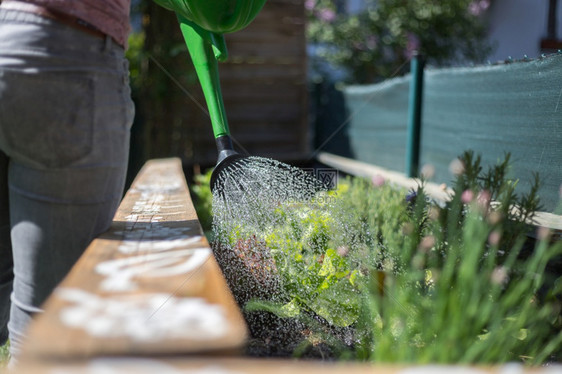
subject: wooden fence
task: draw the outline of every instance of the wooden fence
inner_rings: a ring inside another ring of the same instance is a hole
[[[285,161],[302,159],[308,154],[310,138],[307,121],[308,111],[306,77],[305,14],[304,0],[268,0],[262,10],[251,24],[241,31],[225,35],[229,56],[227,61],[218,65],[226,111],[233,139],[240,152],[270,157]],[[146,32],[146,58],[142,63],[141,74],[144,78],[137,104],[138,122],[134,131],[139,139],[133,146],[142,150],[145,159],[178,156],[186,166],[197,164],[211,167],[216,161],[217,153],[203,95],[198,83],[174,14],[150,2],[145,28]]]

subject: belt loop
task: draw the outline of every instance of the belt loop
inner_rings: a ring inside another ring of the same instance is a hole
[[[107,35],[105,35],[104,46],[103,52],[105,53],[109,52],[111,47],[112,41],[112,40],[111,36]]]

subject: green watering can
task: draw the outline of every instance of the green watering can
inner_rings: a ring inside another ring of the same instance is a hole
[[[226,117],[220,86],[217,61],[225,61],[228,54],[223,34],[238,31],[247,26],[256,16],[262,8],[266,0],[153,0],[158,4],[176,13],[179,21],[180,27],[196,70],[206,101],[219,154],[217,164],[211,178],[211,187],[213,191],[218,187],[218,177],[223,170],[245,157],[234,151]]]

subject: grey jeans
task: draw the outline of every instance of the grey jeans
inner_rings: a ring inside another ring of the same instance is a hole
[[[0,344],[4,344],[9,335],[13,354],[18,354],[28,323],[57,284],[62,280],[93,238],[108,228],[122,196],[128,156],[130,127],[134,117],[134,107],[130,97],[127,62],[124,57],[124,50],[109,38],[103,39],[34,14],[0,9]]]

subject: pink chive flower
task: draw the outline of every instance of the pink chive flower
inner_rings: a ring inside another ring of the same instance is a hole
[[[538,228],[537,235],[538,239],[542,241],[550,239],[552,232],[549,228],[541,226],[539,229]]]
[[[463,174],[465,170],[463,162],[460,159],[456,158],[449,164],[449,170],[453,175],[458,176]]]
[[[497,246],[500,242],[501,238],[501,232],[497,230],[493,230],[489,235],[488,239],[488,243],[493,246]]]
[[[439,217],[440,213],[440,209],[436,207],[430,207],[428,210],[428,216],[430,220],[436,221]]]
[[[503,217],[502,214],[496,211],[491,211],[487,218],[488,220],[488,221],[491,225],[495,225],[502,221]]]
[[[418,248],[423,251],[426,251],[434,247],[436,240],[434,236],[430,235],[428,236],[426,236],[420,241],[419,246]]]
[[[484,209],[486,209],[488,208],[491,201],[491,196],[490,192],[486,190],[483,190],[479,192],[477,198],[478,205]]]
[[[433,165],[429,164],[425,164],[422,168],[421,170],[421,174],[424,178],[428,180],[432,178],[435,174],[435,168]]]
[[[491,280],[493,284],[499,285],[503,284],[508,278],[508,273],[506,268],[502,266],[499,266],[494,269],[491,275]]]
[[[383,186],[385,183],[385,178],[379,174],[372,176],[372,182],[374,186],[379,187]]]
[[[470,203],[473,199],[474,198],[474,194],[472,190],[468,189],[464,191],[463,192],[461,196],[461,201],[466,204]]]

